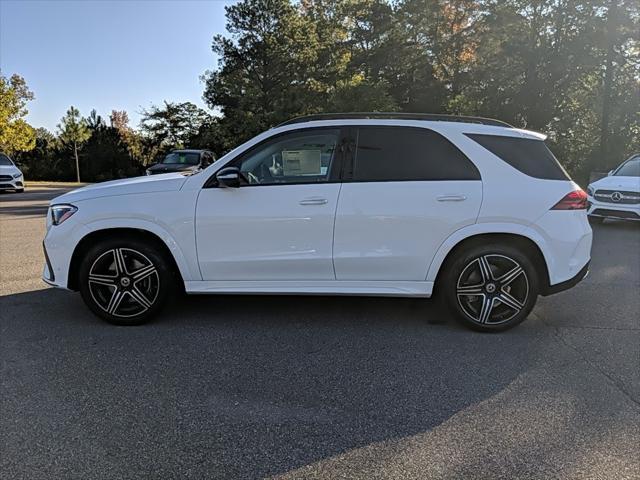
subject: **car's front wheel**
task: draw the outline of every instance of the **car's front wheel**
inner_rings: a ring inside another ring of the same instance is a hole
[[[94,313],[108,322],[119,325],[139,325],[148,321],[160,310],[168,294],[172,290],[173,278],[168,263],[158,248],[154,244],[134,238],[118,239],[114,238],[103,241],[91,248],[86,254],[80,267],[79,278],[79,287],[83,300]]]
[[[517,325],[526,318],[535,304],[539,291],[539,278],[535,267],[531,261],[530,256],[509,245],[497,245],[493,246],[476,246],[462,251],[448,266],[444,281],[445,297],[450,308],[458,320],[470,328],[481,331],[502,331]]]

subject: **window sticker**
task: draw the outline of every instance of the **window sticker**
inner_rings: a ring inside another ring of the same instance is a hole
[[[282,152],[283,168],[285,176],[322,175],[321,164],[321,150],[284,150]]]

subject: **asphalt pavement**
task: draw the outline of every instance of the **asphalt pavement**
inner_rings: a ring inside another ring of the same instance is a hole
[[[115,327],[102,322],[87,311],[78,294],[47,287],[40,279],[43,262],[41,246],[47,200],[65,189],[40,185],[20,194],[0,194],[0,479],[257,479],[497,479],[501,478],[640,479],[640,225],[609,221],[595,227],[591,275],[572,290],[541,299],[531,316],[520,327],[501,334],[480,334],[461,328],[431,301],[418,299],[323,297],[196,296],[175,299],[156,322],[140,327]]]

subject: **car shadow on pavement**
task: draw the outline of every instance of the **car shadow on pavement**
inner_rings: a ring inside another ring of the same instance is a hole
[[[6,377],[2,403],[5,457],[27,469],[51,461],[50,477],[61,474],[60,466],[72,462],[86,477],[108,469],[116,476],[167,476],[168,455],[178,477],[187,467],[193,478],[258,478],[285,473],[356,448],[427,432],[461,411],[497,394],[528,368],[539,333],[529,325],[500,335],[481,335],[461,328],[446,319],[442,325],[430,325],[446,316],[433,302],[414,299],[350,297],[235,296],[189,297],[176,300],[157,321],[141,327],[115,327],[96,319],[83,305],[79,295],[52,288],[0,297],[1,355]],[[23,441],[33,444],[28,453],[17,448]],[[29,422],[8,422],[12,418],[29,418]]]

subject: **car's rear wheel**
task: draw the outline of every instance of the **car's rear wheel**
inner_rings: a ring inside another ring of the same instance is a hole
[[[79,287],[83,300],[94,313],[108,322],[119,325],[139,325],[146,322],[158,313],[173,285],[173,277],[168,263],[160,251],[154,245],[135,238],[115,239],[106,240],[91,248],[86,254],[80,267],[79,278]]]
[[[445,297],[450,308],[460,322],[473,329],[481,331],[502,331],[521,323],[528,315],[535,304],[539,290],[539,280],[537,271],[529,256],[518,249],[508,245],[487,246],[474,246],[460,252],[448,266],[444,279]]]

